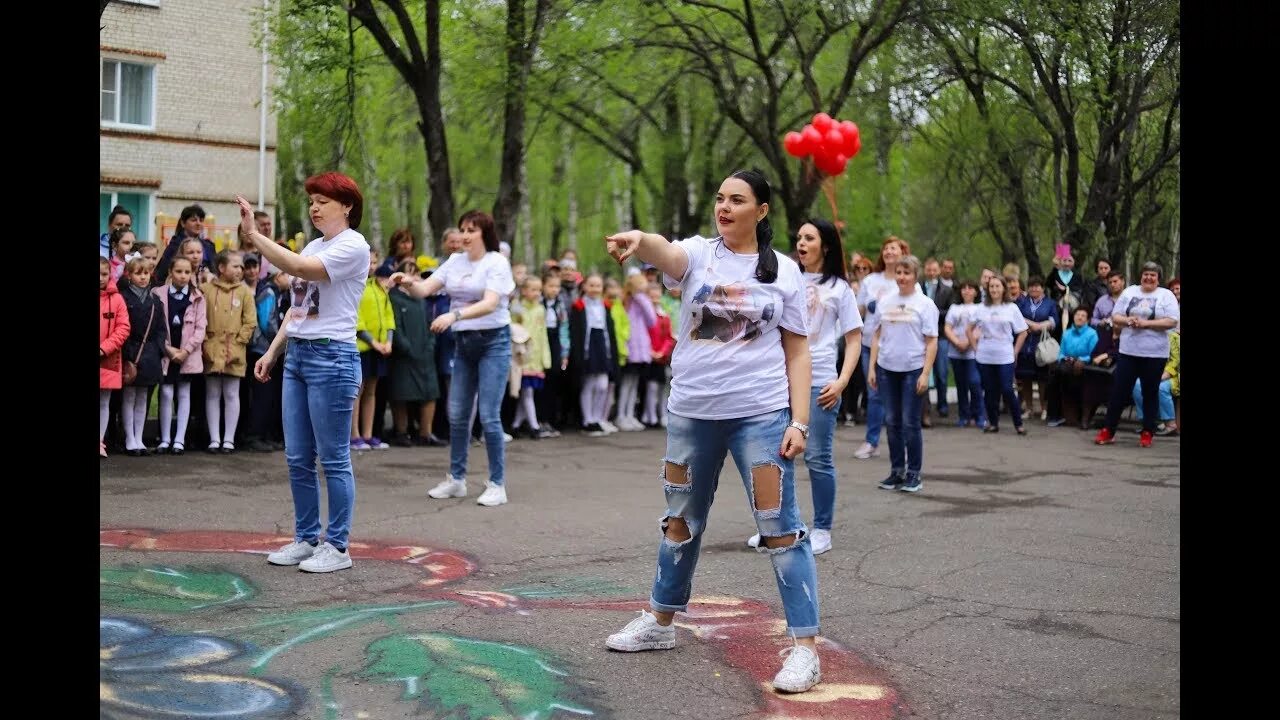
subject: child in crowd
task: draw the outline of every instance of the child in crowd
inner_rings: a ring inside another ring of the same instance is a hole
[[[536,390],[541,390],[545,384],[547,371],[552,365],[552,356],[546,329],[547,313],[542,301],[542,280],[535,276],[527,276],[520,286],[521,299],[510,307],[512,320],[521,324],[530,335],[521,369],[521,384],[519,401],[512,424],[513,432],[518,434],[520,426],[528,421],[530,438],[539,439],[551,436],[550,431],[539,424],[534,395]]]
[[[125,369],[122,414],[126,442],[126,453],[135,457],[151,453],[143,441],[143,430],[147,414],[147,401],[150,388],[160,383],[163,373],[163,360],[166,337],[164,312],[159,300],[150,293],[152,271],[153,267],[151,262],[139,256],[125,264],[124,276],[129,283],[122,294],[130,319],[130,334],[122,349],[126,369],[130,362],[136,370],[132,379],[128,378],[130,371]]]
[[[153,289],[152,294],[160,301],[166,328],[159,406],[160,442],[156,452],[180,455],[184,453],[187,427],[190,415],[191,378],[203,373],[202,346],[206,335],[207,317],[203,294],[193,284],[194,269],[189,259],[178,255],[169,265],[169,276],[165,283]],[[176,433],[172,431],[175,395],[177,400]]]
[[[240,380],[247,371],[247,346],[257,325],[256,309],[252,292],[243,282],[244,269],[242,255],[238,251],[224,250],[216,256],[217,277],[200,288],[206,299],[207,315],[207,328],[203,351],[205,378],[206,417],[210,441],[206,452],[231,453],[235,451],[234,439],[240,412]],[[225,405],[225,433],[221,424]]]
[[[100,255],[100,458],[107,458],[105,436],[108,425],[111,393],[122,388],[122,348],[129,336],[131,327],[127,308],[111,276],[112,267],[109,259]]]

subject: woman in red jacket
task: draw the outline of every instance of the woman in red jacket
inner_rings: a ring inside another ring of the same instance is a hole
[[[122,389],[122,359],[121,350],[130,333],[130,321],[124,302],[111,278],[111,265],[107,258],[100,258],[100,457],[107,458],[104,438],[108,422],[111,391]]]

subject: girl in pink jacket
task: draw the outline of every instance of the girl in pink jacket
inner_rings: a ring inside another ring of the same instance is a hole
[[[159,419],[161,440],[156,452],[180,455],[185,452],[185,435],[190,413],[191,379],[203,373],[202,346],[206,334],[207,318],[203,295],[193,282],[194,267],[186,257],[178,256],[170,263],[167,283],[151,290],[164,308],[167,336],[159,402]],[[175,394],[177,398],[177,432],[171,435]]]
[[[104,440],[109,418],[110,393],[122,387],[122,357],[121,350],[130,333],[130,321],[126,307],[111,277],[111,262],[106,258],[100,257],[100,457],[107,458]]]

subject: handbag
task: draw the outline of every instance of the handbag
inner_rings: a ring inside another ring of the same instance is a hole
[[[1035,352],[1035,361],[1038,366],[1044,366],[1056,363],[1060,353],[1060,347],[1058,342],[1046,334],[1038,342]]]
[[[146,330],[143,339],[136,357],[134,361],[124,360],[122,364],[122,368],[121,372],[123,385],[131,385],[137,377],[137,364],[149,338],[150,326],[154,317],[155,306],[153,305],[149,316]]]

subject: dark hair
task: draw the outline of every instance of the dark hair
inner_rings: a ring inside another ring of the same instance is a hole
[[[1123,272],[1116,270],[1114,270],[1108,274],[1107,279],[1109,280],[1114,277],[1118,277],[1123,280],[1126,278]]]
[[[394,256],[397,251],[398,244],[407,239],[410,245],[410,249],[413,250],[416,243],[411,231],[407,226],[394,231],[388,242],[388,250],[390,254]]]
[[[111,211],[108,218],[108,225],[112,224],[116,216],[122,214],[129,217],[132,222],[133,217],[131,212],[121,205],[117,204]]]
[[[959,304],[964,304],[961,292],[965,287],[971,287],[975,292],[975,303],[978,301],[982,294],[977,282],[969,279],[958,281],[955,286],[956,295],[961,297],[961,300]]]
[[[991,282],[998,280],[1002,283],[1002,297],[1001,304],[1013,302],[1009,296],[1008,289],[1008,283],[1009,279],[1001,275],[997,274],[988,279],[988,287],[983,299],[983,304],[990,306],[993,304],[989,288]]]
[[[802,224],[811,224],[817,229],[821,242],[821,246],[826,252],[822,265],[822,277],[819,284],[825,284],[834,278],[847,279],[847,272],[841,240],[837,229],[831,222],[818,218],[809,218]]]
[[[500,243],[496,231],[494,220],[490,214],[480,210],[471,210],[461,216],[458,223],[459,227],[470,221],[481,231],[484,245],[487,252],[500,252]]]
[[[1026,285],[1028,289],[1033,286],[1038,285],[1042,288],[1044,287],[1044,280],[1040,276],[1034,275],[1027,280]]]
[[[179,222],[179,226],[184,225],[186,221],[194,217],[203,222],[206,216],[205,212],[201,206],[197,204],[193,204],[183,208],[180,214]]]
[[[253,212],[253,216],[255,220],[259,218],[266,218],[270,219],[271,215],[264,211],[258,210]]]
[[[330,171],[308,177],[304,184],[304,191],[309,194],[319,194],[343,204],[352,205],[346,220],[352,230],[358,229],[362,217],[363,207],[363,199],[360,189],[354,180],[348,176],[334,171]]]
[[[776,280],[778,272],[778,261],[776,253],[772,246],[773,231],[767,215],[757,222],[755,231],[759,254],[755,278],[763,284],[771,284]],[[733,172],[730,177],[744,181],[749,185],[755,197],[757,204],[768,204],[771,199],[771,187],[761,171],[755,169]]]
[[[109,254],[114,256],[117,247],[124,234],[133,234],[137,237],[133,230],[129,228],[119,228],[111,230],[108,237],[109,247]]]

